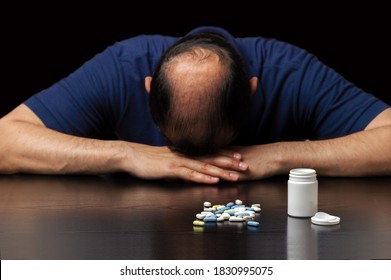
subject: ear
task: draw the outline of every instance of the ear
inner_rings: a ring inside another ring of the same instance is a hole
[[[150,94],[151,85],[152,77],[150,76],[146,76],[145,79],[145,88],[148,94],[149,92]]]
[[[258,81],[258,77],[255,76],[251,78],[250,81],[250,96],[254,94],[257,88]]]

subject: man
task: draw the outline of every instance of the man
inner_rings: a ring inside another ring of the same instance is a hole
[[[182,38],[155,35],[135,37],[115,44],[93,58],[69,76],[29,99],[0,120],[1,173],[25,172],[43,174],[127,172],[142,179],[177,179],[212,184],[222,180],[231,181],[260,179],[278,174],[287,174],[292,167],[312,167],[322,176],[370,176],[391,174],[391,109],[388,105],[359,89],[305,51],[289,44],[266,38],[234,38],[224,29],[206,26],[195,29]],[[108,134],[116,137],[107,139]]]

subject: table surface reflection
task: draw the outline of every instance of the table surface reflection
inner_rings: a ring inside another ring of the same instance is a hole
[[[341,217],[341,224],[332,226],[319,226],[312,224],[308,218],[293,218],[287,216],[287,175],[258,181],[235,183],[222,183],[216,186],[211,186],[187,183],[173,183],[137,180],[127,176],[117,174],[108,176],[45,176],[23,175],[0,176],[0,249],[1,259],[59,259],[63,260],[102,259],[106,260],[135,259],[141,260],[150,259],[278,259],[391,259],[391,177],[367,178],[331,178],[319,177],[319,210]],[[245,204],[261,203],[262,210],[257,218],[260,222],[260,228],[249,228],[243,223],[220,223],[201,228],[192,225],[196,213],[201,212],[203,201],[210,201],[214,204],[226,203],[240,198]]]

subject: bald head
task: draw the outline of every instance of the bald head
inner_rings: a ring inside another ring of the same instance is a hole
[[[172,91],[172,102],[169,108],[171,123],[165,130],[165,134],[172,142],[177,143],[181,142],[187,146],[203,146],[212,144],[215,145],[223,145],[232,140],[233,130],[220,122],[213,122],[221,119],[217,114],[217,108],[220,97],[222,93],[220,89],[227,75],[226,64],[221,60],[217,54],[207,49],[198,48],[178,56],[167,64],[165,68],[167,78]],[[206,136],[206,131],[216,130],[212,139]],[[218,127],[210,127],[214,125]]]
[[[176,57],[165,66],[166,74],[175,93],[181,94],[178,97],[190,95],[196,93],[196,96],[208,93],[212,93],[217,91],[216,89],[223,81],[223,79],[226,74],[224,62],[219,59],[218,55],[209,50],[198,48],[187,53],[182,54]]]
[[[172,90],[173,100],[173,105],[171,110],[183,118],[187,118],[191,115],[199,115],[200,112],[204,112],[208,107],[213,106],[218,94],[220,94],[219,87],[223,84],[223,80],[226,75],[226,71],[224,71],[224,64],[217,55],[208,50],[202,49],[198,49],[193,52],[180,55],[166,66],[166,73],[168,81]]]
[[[208,35],[206,43],[203,39],[194,44],[179,42],[162,58],[152,79],[150,98],[151,113],[155,121],[174,149],[180,152],[190,155],[198,155],[210,153],[228,144],[237,133],[242,116],[238,116],[237,112],[241,112],[245,105],[249,94],[249,86],[246,72],[243,65],[238,55],[232,54],[233,48],[229,49],[229,44],[219,37]],[[223,41],[224,48],[218,44],[211,44],[209,36],[218,41]]]

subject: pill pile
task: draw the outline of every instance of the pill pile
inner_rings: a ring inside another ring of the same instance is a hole
[[[253,204],[249,207],[243,204],[241,200],[238,199],[233,202],[229,202],[224,205],[217,204],[212,206],[212,202],[206,201],[203,204],[203,211],[197,214],[196,215],[196,220],[193,221],[193,225],[199,227],[203,227],[207,223],[215,223],[228,221],[229,222],[241,222],[247,223],[247,226],[252,227],[259,227],[259,222],[255,221],[256,213],[259,213],[261,210],[261,204]]]

